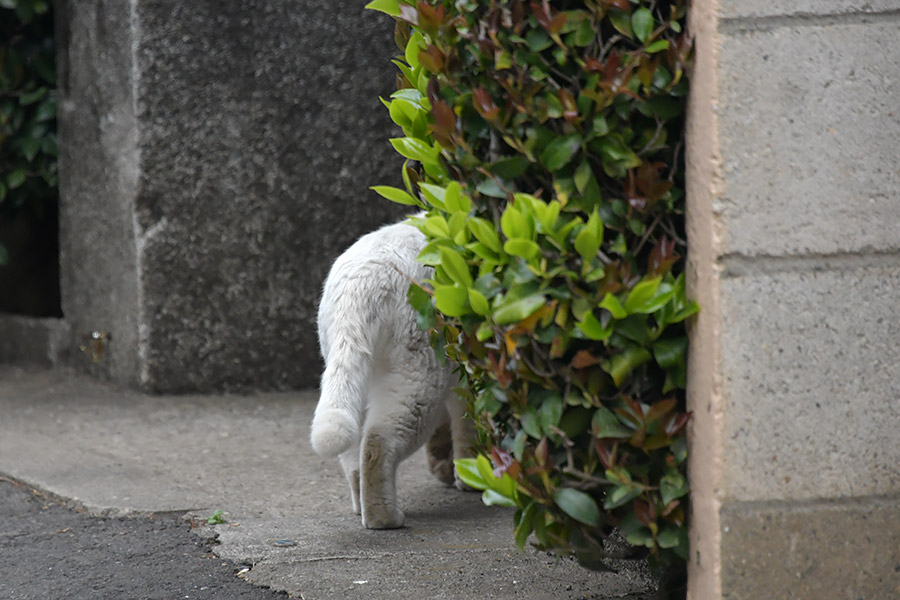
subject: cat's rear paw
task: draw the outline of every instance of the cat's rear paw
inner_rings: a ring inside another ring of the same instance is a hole
[[[362,517],[362,522],[365,527],[369,529],[394,529],[403,527],[405,520],[405,514],[397,508],[393,511],[384,511],[380,510],[370,511],[364,511]]]
[[[454,472],[454,481],[453,483],[457,489],[467,492],[481,491],[476,488],[471,487],[460,479],[458,475]]]
[[[454,466],[452,460],[437,460],[433,461],[429,461],[429,467],[431,472],[439,481],[448,486],[454,485],[456,481]]]

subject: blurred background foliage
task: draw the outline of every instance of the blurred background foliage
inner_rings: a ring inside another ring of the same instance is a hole
[[[57,134],[56,120],[57,108],[54,26],[51,3],[46,0],[0,0],[0,310],[40,315],[58,313],[57,216],[58,205]]]

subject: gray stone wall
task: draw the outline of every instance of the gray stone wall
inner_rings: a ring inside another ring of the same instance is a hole
[[[696,415],[691,433],[692,525],[691,598],[781,598],[900,598],[900,407],[900,169],[900,3],[795,2],[788,4],[708,0],[694,3],[698,55],[688,133],[690,271],[693,291],[704,307],[692,334],[689,404]]]
[[[92,371],[155,392],[296,388],[316,385],[320,370],[314,320],[321,283],[334,256],[361,234],[404,213],[366,188],[371,185],[397,181],[401,164],[386,140],[396,134],[378,98],[393,91],[393,22],[355,2],[321,3],[301,0],[198,2],[136,0],[130,3],[74,0],[62,4],[66,30],[60,52],[66,75],[60,113],[63,310],[72,332],[72,345],[93,329],[112,332],[108,352]]]

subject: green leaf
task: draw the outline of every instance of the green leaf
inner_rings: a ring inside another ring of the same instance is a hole
[[[37,154],[41,147],[41,140],[30,138],[24,138],[19,141],[19,146],[23,155],[29,163],[33,161],[34,158]]]
[[[647,304],[655,295],[662,280],[661,276],[643,280],[635,285],[629,293],[624,305],[625,310],[630,314],[636,312],[637,309]]]
[[[507,497],[492,489],[486,489],[482,495],[482,500],[484,504],[488,506],[497,505],[507,507],[516,508],[517,506],[515,499]]]
[[[525,37],[529,50],[533,53],[538,53],[550,47],[554,43],[544,29],[540,28],[534,28],[529,30]]]
[[[546,298],[541,294],[536,294],[505,302],[494,310],[494,321],[500,325],[510,324],[519,322],[530,316],[540,308],[546,304]]]
[[[24,183],[26,179],[26,173],[24,169],[18,169],[7,174],[6,179],[6,185],[9,190],[16,189]]]
[[[564,405],[562,397],[558,395],[554,395],[545,399],[538,410],[538,420],[545,435],[550,436],[554,434],[550,427],[557,427],[562,416]]]
[[[486,322],[482,322],[476,332],[476,336],[477,340],[481,342],[485,342],[493,336],[493,331],[490,323]],[[474,290],[470,289],[470,293]],[[470,300],[471,303],[471,297]]]
[[[9,260],[8,253],[5,247],[0,243],[0,266],[8,265]]]
[[[494,475],[490,460],[486,456],[479,454],[476,458],[476,466],[481,477],[490,488],[493,480],[496,479]]]
[[[421,140],[414,138],[404,137],[402,138],[393,138],[389,140],[396,151],[404,157],[424,163],[438,164],[437,151],[426,143]]]
[[[514,238],[505,242],[503,248],[506,253],[514,256],[518,256],[530,261],[540,255],[540,247],[534,242],[530,240],[519,238]]]
[[[24,93],[19,97],[19,104],[23,106],[29,105],[35,103],[46,95],[47,91],[47,87],[41,87],[37,89],[30,92]]]
[[[576,170],[574,180],[577,190],[582,193],[593,175],[589,164],[585,159]]]
[[[428,203],[440,209],[445,210],[444,200],[446,195],[446,188],[437,185],[421,182],[418,185]]]
[[[605,438],[628,439],[633,435],[633,432],[620,422],[613,412],[604,407],[598,407],[595,411],[592,420],[592,424],[594,435],[598,438]]]
[[[633,37],[633,32],[630,18],[628,13],[622,10],[616,9],[611,9],[608,14],[610,21],[615,29],[630,39]]]
[[[486,316],[490,314],[490,306],[484,295],[473,287],[469,287],[468,291],[469,303],[475,313],[481,316]]]
[[[579,135],[575,134],[571,134],[563,137],[557,137],[546,146],[540,155],[540,161],[549,171],[557,171],[567,164],[573,157],[581,147],[581,139]]]
[[[421,105],[421,101],[423,96],[419,91],[413,88],[404,88],[393,92],[390,96],[392,99],[399,98],[406,100],[416,105]]]
[[[615,355],[607,362],[603,363],[603,368],[612,377],[614,382],[618,387],[625,379],[634,369],[650,360],[653,356],[645,349],[636,345],[629,345],[619,354]]]
[[[477,467],[477,462],[475,458],[465,458],[463,459],[455,459],[454,462],[456,468],[456,472],[460,479],[466,484],[475,489],[482,490],[488,489],[487,484],[482,477]]]
[[[373,0],[364,6],[367,9],[380,11],[392,16],[399,16],[400,14],[399,0]]]
[[[642,43],[646,43],[652,33],[654,26],[654,19],[650,10],[645,7],[641,7],[634,11],[631,16],[631,24],[633,32]]]
[[[665,475],[660,479],[660,492],[663,504],[667,505],[673,500],[687,495],[689,491],[689,486],[687,481],[681,473],[673,469],[669,469]]]
[[[537,512],[537,503],[531,501],[522,512],[515,527],[515,538],[517,546],[521,552],[524,548],[524,546],[533,529],[534,518]]]
[[[35,117],[35,122],[44,122],[56,118],[57,114],[57,102],[52,96],[40,104],[36,112]]]
[[[434,295],[436,308],[442,313],[448,316],[455,317],[461,316],[469,312],[467,304],[468,294],[466,289],[457,285],[435,285]]]
[[[528,239],[532,238],[527,218],[518,210],[512,206],[507,206],[501,217],[501,228],[505,236],[509,239],[519,238]]]
[[[450,230],[449,225],[443,217],[438,215],[427,219],[423,224],[422,227],[423,232],[433,237],[443,237],[445,238],[450,237]]]
[[[477,185],[476,190],[482,194],[491,197],[503,199],[506,197],[506,193],[498,184],[494,179],[486,179]]]
[[[423,36],[417,31],[414,30],[408,41],[404,53],[404,58],[409,66],[415,72],[419,72],[423,69],[419,69],[420,65],[418,59],[418,53],[427,46],[426,45]],[[418,81],[410,81],[414,84],[418,87]]]
[[[401,189],[389,186],[373,186],[369,188],[385,198],[399,204],[406,205],[416,206],[424,208],[424,204],[412,195]]]
[[[680,542],[680,530],[673,527],[666,527],[657,535],[657,543],[660,548],[675,548]]]
[[[601,523],[599,508],[593,498],[585,492],[572,488],[560,488],[554,492],[553,499],[557,506],[566,514],[576,520],[587,525],[595,527],[599,527]]]
[[[613,332],[613,328],[611,323],[604,327],[596,318],[590,310],[584,314],[584,319],[576,323],[576,327],[588,338],[597,341],[603,341],[609,338]]]
[[[628,314],[624,307],[621,304],[617,297],[610,293],[607,293],[604,297],[599,306],[609,311],[614,319],[622,319],[627,318]]]
[[[603,241],[603,226],[596,208],[582,229],[576,236],[574,244],[576,250],[585,262],[588,263],[596,256]]]
[[[688,346],[688,338],[684,336],[676,338],[660,340],[653,345],[653,354],[659,366],[665,369],[675,367],[684,363],[686,351]]]
[[[468,214],[471,207],[471,201],[468,196],[463,193],[460,184],[456,181],[452,181],[445,190],[444,201],[444,205],[447,211],[451,213],[461,213]]]
[[[560,203],[555,200],[547,204],[540,202],[535,203],[533,208],[538,221],[540,223],[543,232],[552,235],[555,231],[561,207]]]
[[[606,496],[603,506],[604,510],[611,510],[624,505],[641,495],[642,492],[640,488],[636,488],[628,485],[620,485],[613,488]]]
[[[669,40],[656,40],[650,44],[645,47],[645,52],[651,54],[666,50],[670,47]]]
[[[489,166],[488,170],[492,173],[506,180],[511,180],[520,176],[527,170],[529,163],[527,159],[523,156],[518,156],[508,157],[498,160]]]
[[[519,420],[523,430],[530,436],[535,439],[539,440],[543,437],[543,433],[541,429],[535,412],[533,411],[522,414]]]
[[[678,323],[699,312],[700,308],[699,304],[695,301],[692,300],[687,302],[685,308],[678,312],[668,320],[668,323],[673,324]]]
[[[492,224],[481,218],[471,216],[468,220],[468,225],[470,230],[477,240],[496,253],[499,254],[501,250],[501,246],[499,238]]]
[[[448,247],[441,247],[439,251],[441,259],[441,265],[449,277],[455,282],[465,288],[470,288],[473,284],[473,280],[467,264],[464,258],[456,251]]]

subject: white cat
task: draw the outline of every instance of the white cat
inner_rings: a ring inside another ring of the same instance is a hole
[[[397,506],[395,477],[398,464],[425,443],[430,470],[444,483],[466,489],[454,473],[452,459],[471,455],[472,425],[464,416],[464,402],[450,389],[459,382],[448,366],[439,363],[425,333],[417,328],[415,310],[406,302],[409,283],[433,277],[433,270],[415,260],[426,243],[424,235],[413,226],[399,222],[363,236],[336,260],[327,278],[318,314],[318,334],[325,363],[320,397],[312,423],[311,444],[316,453],[324,457],[340,455],[340,462],[350,485],[353,510],[362,516],[363,526],[374,529],[398,528],[404,524],[404,514]]]

